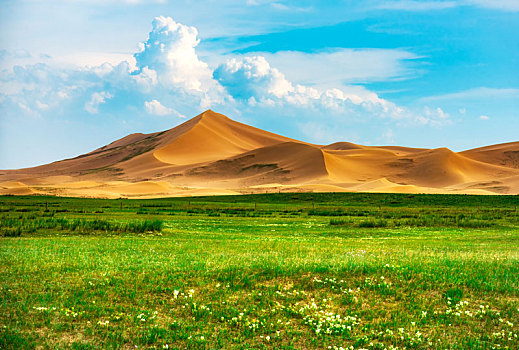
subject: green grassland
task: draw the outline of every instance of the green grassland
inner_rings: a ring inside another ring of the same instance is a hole
[[[140,200],[110,200],[43,197],[0,197],[0,349],[265,349],[519,349],[519,198],[515,196],[419,195],[391,194],[310,194],[298,193]]]

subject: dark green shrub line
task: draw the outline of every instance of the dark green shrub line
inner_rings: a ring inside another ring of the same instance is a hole
[[[113,222],[102,219],[95,219],[91,220],[85,219],[76,219],[56,218],[52,217],[50,218],[39,218],[32,220],[25,219],[5,218],[0,218],[0,235],[12,237],[19,236],[23,233],[35,233],[42,230],[54,230],[75,232],[85,234],[96,232],[117,233],[134,233],[161,232],[163,228],[163,220],[148,220],[132,221],[125,223]]]
[[[437,216],[423,216],[425,217],[406,219],[384,219],[371,217],[360,221],[356,221],[350,218],[331,218],[329,224],[333,226],[345,226],[365,228],[400,227],[448,227],[471,228],[485,228],[499,225],[500,224],[490,221],[462,217],[464,218],[455,217],[453,218]]]

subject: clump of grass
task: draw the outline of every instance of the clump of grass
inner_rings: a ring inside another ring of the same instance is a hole
[[[450,301],[455,304],[462,300],[463,296],[463,292],[461,289],[457,288],[450,288],[444,293],[444,297],[446,301]]]
[[[389,225],[388,224],[387,220],[381,219],[375,219],[369,218],[371,219],[361,221],[358,223],[358,227],[365,228],[377,228],[386,227]]]
[[[344,211],[340,208],[338,209],[312,209],[308,211],[308,215],[313,216],[341,216],[346,215]]]
[[[458,227],[467,228],[484,228],[489,227],[491,226],[491,222],[482,220],[474,219],[469,219],[465,218],[460,220],[459,221],[458,219],[456,223]]]
[[[22,229],[23,228],[19,226],[17,227],[1,227],[0,230],[0,236],[7,237],[19,237],[21,236],[23,231]]]
[[[343,219],[331,219],[330,221],[330,225],[335,226],[346,225],[350,223],[350,222]]]
[[[126,224],[125,230],[128,232],[138,233],[153,232],[161,232],[163,228],[164,225],[162,220],[145,220],[143,221],[137,221]]]

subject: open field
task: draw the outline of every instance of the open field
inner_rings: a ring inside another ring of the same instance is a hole
[[[0,349],[95,349],[99,348],[202,349],[323,349],[518,349],[519,340],[519,198],[514,196],[420,195],[347,193],[335,194],[281,194],[179,198],[148,200],[110,200],[43,197],[0,197],[0,292]]]

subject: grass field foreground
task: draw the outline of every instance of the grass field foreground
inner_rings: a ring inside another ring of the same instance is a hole
[[[519,198],[512,196],[466,196],[367,194],[267,194],[263,195],[138,200],[103,200],[47,197],[0,197],[0,278],[0,349],[136,349],[263,349],[519,349]]]

